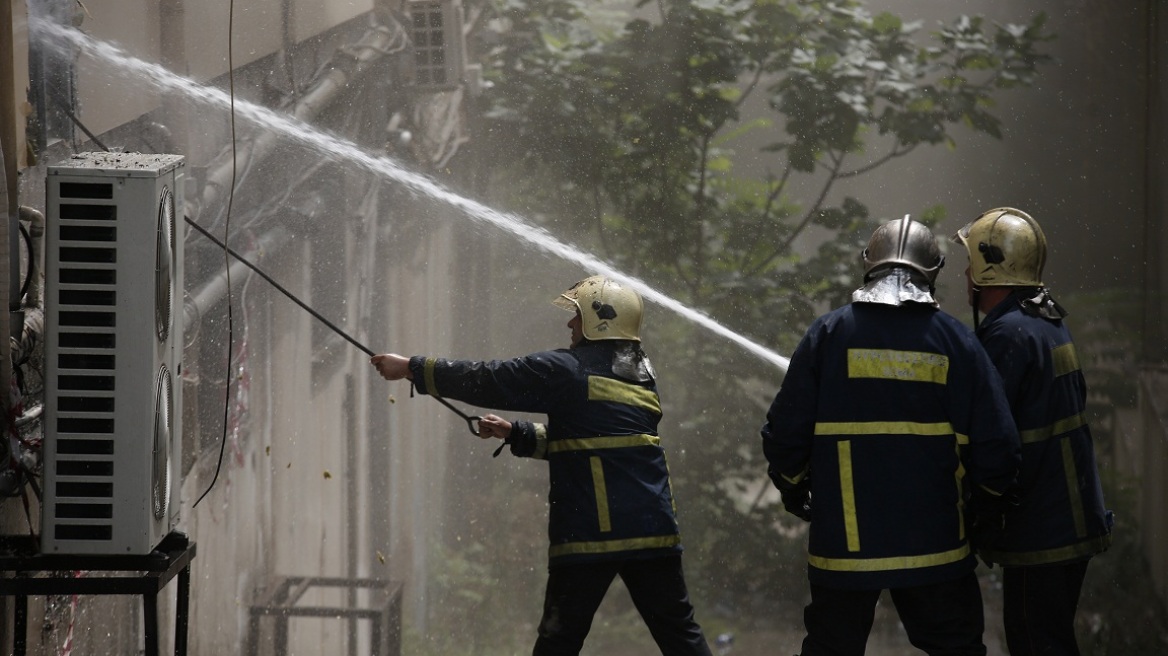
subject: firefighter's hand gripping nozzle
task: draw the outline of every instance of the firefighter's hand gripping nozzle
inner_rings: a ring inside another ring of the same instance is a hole
[[[780,491],[781,501],[786,511],[809,523],[812,517],[811,512],[811,496],[810,477],[805,474],[797,478],[795,483],[774,468],[768,468],[768,474],[775,486]]]
[[[409,368],[409,358],[396,354],[387,353],[375,355],[371,354],[370,361],[381,377],[390,381],[406,379],[412,380]],[[469,430],[473,435],[480,436],[480,430],[476,425],[482,418],[476,415],[468,415],[457,408],[440,396],[432,395],[432,397],[444,405],[464,420],[467,424]],[[411,386],[411,397],[414,390]]]
[[[810,522],[812,518],[811,511],[811,495],[809,487],[803,486],[798,488],[786,490],[780,490],[781,497],[784,507],[787,511],[805,521]]]

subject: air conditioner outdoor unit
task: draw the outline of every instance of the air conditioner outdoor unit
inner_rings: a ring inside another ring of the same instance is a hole
[[[129,153],[83,153],[47,170],[45,285],[46,329],[44,479],[41,548],[45,554],[148,554],[174,527],[178,519],[178,475],[181,459],[183,242],[181,217],[185,164],[182,156]]]

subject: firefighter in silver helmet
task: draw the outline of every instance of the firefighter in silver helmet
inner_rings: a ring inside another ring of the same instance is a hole
[[[944,260],[932,231],[907,216],[878,226],[863,253],[863,285],[854,292],[851,303],[815,319],[793,353],[788,371],[766,417],[760,436],[770,475],[788,511],[810,522],[807,552],[811,601],[803,613],[806,631],[801,656],[861,656],[864,652],[879,594],[887,588],[912,644],[928,654],[984,656],[984,615],[974,556],[964,527],[967,505],[1002,496],[1013,486],[1018,466],[1018,437],[991,363],[967,326],[939,309],[932,290]]]
[[[980,538],[982,558],[1003,566],[1004,622],[1008,647],[1012,656],[1041,654],[1078,655],[1073,622],[1088,559],[1109,547],[1111,536],[1111,513],[1105,510],[1090,430],[1085,418],[1086,385],[1063,308],[1056,303],[1042,281],[1048,242],[1036,219],[1013,207],[998,207],[985,212],[956,233],[952,239],[965,247],[969,257],[966,279],[978,337],[1002,378],[1012,414],[1022,438],[1022,462],[1018,503],[993,532]]]
[[[911,301],[938,307],[934,295],[936,278],[944,263],[944,258],[933,234],[927,227],[906,215],[903,219],[886,223],[877,228],[861,255],[864,268],[864,285],[853,294],[853,301],[882,303],[896,305]]]
[[[388,354],[373,356],[371,362],[386,380],[410,379],[419,392],[506,411],[544,413],[549,418],[545,425],[524,420],[509,421],[490,413],[479,421],[480,436],[504,438],[514,456],[547,460],[550,473],[548,577],[543,613],[533,655],[579,654],[596,610],[616,576],[620,576],[663,654],[710,656],[711,651],[696,620],[682,572],[682,547],[665,453],[657,429],[662,412],[653,369],[641,346],[643,299],[631,286],[610,277],[594,276],[578,282],[553,300],[554,305],[570,311],[571,347],[535,353],[511,360],[466,361]]]

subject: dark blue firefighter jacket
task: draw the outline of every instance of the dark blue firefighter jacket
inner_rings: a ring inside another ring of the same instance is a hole
[[[1005,566],[1039,565],[1078,560],[1107,549],[1111,541],[1110,522],[1104,506],[1090,430],[1085,416],[1086,385],[1070,333],[1063,321],[1047,319],[1025,313],[1014,296],[990,311],[976,333],[1000,373],[1022,442],[1022,464],[1019,479],[1020,504],[1006,516],[1005,529],[1000,541],[981,550],[987,559]]]
[[[456,361],[415,356],[409,362],[417,391],[498,410],[547,414],[547,427],[524,421],[513,422],[511,451],[516,456],[546,459],[549,464],[549,567],[576,562],[658,556],[682,551],[666,459],[657,431],[662,409],[654,381],[642,383],[622,379],[612,372],[614,342],[585,342],[574,348],[542,352],[504,361]]]
[[[966,533],[964,498],[972,491],[995,496],[1007,492],[1014,483],[1019,463],[1019,442],[997,374],[972,331],[945,313],[923,304],[890,305],[855,302],[816,319],[800,342],[762,430],[763,446],[772,478],[782,490],[810,477],[812,514],[808,547],[809,578],[814,584],[843,589],[875,589],[924,585],[954,579],[972,570],[976,565]]]

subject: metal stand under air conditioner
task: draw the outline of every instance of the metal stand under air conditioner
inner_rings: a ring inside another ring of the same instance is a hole
[[[275,618],[271,643],[276,656],[287,656],[289,641],[289,619],[296,618],[342,619],[354,624],[359,620],[366,620],[371,624],[369,653],[373,656],[401,656],[401,623],[402,583],[382,579],[288,576],[277,578],[271,591],[263,600],[250,608],[250,619],[245,656],[257,656],[261,640],[261,620],[266,617]],[[348,591],[349,601],[339,606],[301,605],[305,593],[331,588]],[[368,592],[369,599],[359,603],[357,596],[359,589]],[[356,653],[356,643],[351,640],[349,654]],[[350,627],[350,636],[355,635],[355,626]]]
[[[196,545],[182,533],[172,532],[149,555],[77,555],[39,554],[36,540],[30,536],[0,536],[0,576],[0,596],[15,596],[14,623],[14,656],[25,656],[27,647],[27,605],[29,596],[54,595],[141,595],[143,599],[145,656],[159,656],[158,595],[177,574],[178,584],[175,617],[175,656],[186,655],[190,588],[190,564],[195,555]],[[126,573],[124,575],[82,578],[61,575],[76,570]]]

